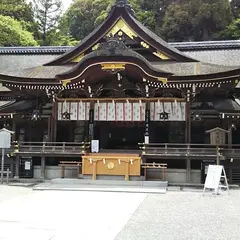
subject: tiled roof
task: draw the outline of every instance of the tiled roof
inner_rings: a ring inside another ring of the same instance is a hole
[[[192,42],[180,42],[168,43],[171,45],[175,47],[181,51],[190,51],[211,50],[221,50],[236,49],[240,49],[240,40],[230,40],[226,41],[210,41]]]
[[[62,54],[73,48],[74,47],[68,46],[43,46],[39,47],[0,47],[0,54],[24,54],[22,55],[29,54]]]
[[[193,50],[191,51],[205,50],[216,49],[214,50],[220,49],[218,50],[231,49],[240,49],[240,40],[232,40],[228,41],[213,41],[191,42],[179,42],[169,43],[170,45],[171,46],[176,48],[181,51],[188,51]],[[0,54],[62,54],[74,48],[71,46],[43,46],[41,47],[0,47]]]

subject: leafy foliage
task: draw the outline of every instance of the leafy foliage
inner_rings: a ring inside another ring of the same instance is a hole
[[[167,8],[166,13],[163,19],[163,23],[161,31],[161,35],[166,39],[169,41],[190,41],[192,37],[193,25],[192,27],[191,21],[191,17],[189,13],[189,5],[187,4],[181,4],[183,5],[177,4],[172,4]]]
[[[37,43],[34,39],[32,33],[29,32],[23,29],[21,23],[8,16],[6,16],[0,15],[0,27],[1,31],[0,38],[0,46],[35,46],[38,44]]]
[[[36,19],[38,26],[39,33],[39,37],[41,45],[46,45],[47,43],[47,36],[57,25],[60,19],[61,14],[61,10],[62,4],[61,0],[33,0],[34,6],[35,19]]]
[[[32,8],[30,4],[27,4],[25,0],[1,0],[0,5],[0,15],[9,16],[17,20],[27,22],[33,22],[33,12]]]
[[[32,0],[33,4],[27,3],[27,0],[0,0],[0,9],[1,21],[0,26],[3,31],[0,44],[9,46],[24,45],[29,41],[29,45],[36,45],[36,41],[41,45],[75,45],[77,40],[81,40],[91,32],[104,21],[116,0],[74,0],[68,10],[62,16],[62,0]],[[148,28],[168,41],[193,41],[223,39],[240,39],[240,0],[142,0],[128,0],[135,12],[135,17]],[[7,16],[12,18],[5,18],[2,16]],[[20,35],[25,37],[19,38]],[[9,28],[6,27],[9,23]]]
[[[225,29],[231,21],[232,15],[229,0],[185,0],[178,4],[170,4],[167,9],[163,21],[162,35],[168,40],[182,41],[185,40],[208,40],[217,38],[218,34]]]
[[[113,2],[113,0],[96,0],[92,1],[86,0],[75,0],[66,13],[64,17],[65,17],[65,24],[67,21],[67,23],[69,27],[69,31],[70,35],[79,40],[84,38],[87,35],[94,30],[94,28],[102,22],[107,15],[107,12]]]

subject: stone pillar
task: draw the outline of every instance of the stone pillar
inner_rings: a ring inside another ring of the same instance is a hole
[[[191,181],[191,159],[187,158],[186,163],[186,179],[187,183],[190,183]]]
[[[45,156],[42,156],[41,159],[41,174],[40,178],[43,179],[45,179]]]
[[[19,178],[19,174],[20,160],[20,156],[17,154],[15,158],[15,177],[13,177],[18,179]]]

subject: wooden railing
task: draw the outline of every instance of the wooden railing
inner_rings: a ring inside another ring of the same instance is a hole
[[[162,155],[169,156],[167,155],[176,156],[202,156],[204,155],[213,157],[219,155],[217,156],[232,157],[236,157],[236,156],[240,158],[240,145],[232,145],[231,148],[227,145],[214,146],[210,144],[183,144],[161,143],[152,143],[148,144],[140,143],[138,147],[142,150],[142,154],[145,155],[151,156],[152,155]]]
[[[74,142],[19,142],[18,145],[18,152],[21,153],[55,153],[74,154],[85,154],[85,152],[89,149],[90,145],[90,143],[82,142],[78,143]]]
[[[240,145],[231,145],[231,149],[228,145],[215,146],[208,144],[197,144],[159,143],[151,143],[149,144],[139,143],[139,150],[113,150],[103,149],[102,152],[120,152],[122,151],[130,153],[135,153],[137,152],[144,155],[169,156],[204,156],[204,155],[212,157],[219,155],[229,158],[234,157],[238,157],[240,160]],[[90,142],[78,142],[80,143],[72,142],[18,142],[17,147],[14,143],[11,149],[7,149],[7,152],[26,153],[40,153],[69,154],[84,154],[90,151]]]

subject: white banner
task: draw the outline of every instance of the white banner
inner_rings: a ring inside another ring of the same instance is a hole
[[[145,115],[146,105],[145,103],[135,102],[101,102],[95,103],[94,110],[94,121],[138,121],[140,122],[145,121]],[[163,119],[160,119],[160,113],[164,112],[168,113],[169,118],[165,120],[166,121],[185,121],[186,117],[186,102],[150,102],[150,121],[164,121]],[[89,120],[90,102],[58,102],[58,120],[62,120],[62,113],[66,112],[70,113],[70,120],[81,121],[85,121]]]
[[[65,112],[71,113],[70,114],[70,120],[77,121],[85,121],[89,120],[89,116],[90,104],[89,102],[59,102],[58,105],[58,120],[66,120],[62,118],[62,114]]]
[[[158,101],[160,102],[151,102],[150,105],[150,120],[153,121],[165,121],[162,119],[160,119],[160,114],[164,112],[168,113],[168,119],[164,120],[167,121],[185,121],[186,119],[186,103],[184,102],[162,102]]]
[[[94,115],[94,119],[97,121],[145,121],[145,112],[146,104],[144,103],[140,103],[136,102],[134,103],[130,103],[124,102],[126,103],[116,102],[109,102],[107,103],[97,103],[95,104]]]

